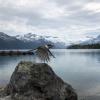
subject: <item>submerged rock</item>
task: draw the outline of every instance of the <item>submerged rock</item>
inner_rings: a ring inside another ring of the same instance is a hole
[[[0,99],[1,100],[77,100],[77,96],[73,89],[70,85],[66,83],[54,73],[50,66],[45,63],[40,63],[24,62],[20,62],[16,68],[12,75],[9,83],[2,93],[2,96],[6,97],[6,99]]]

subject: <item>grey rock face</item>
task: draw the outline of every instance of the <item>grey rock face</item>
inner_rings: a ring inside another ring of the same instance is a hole
[[[5,100],[9,100],[9,99],[10,98],[10,100],[73,100],[77,100],[77,96],[73,89],[70,85],[66,83],[54,73],[50,66],[44,63],[40,63],[24,62],[20,62],[16,68],[12,75],[9,83],[5,89],[4,90],[4,96],[10,97],[8,98],[8,99],[2,99]]]

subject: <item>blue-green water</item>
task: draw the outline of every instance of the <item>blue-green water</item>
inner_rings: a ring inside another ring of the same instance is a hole
[[[52,51],[56,57],[55,59],[51,59],[50,65],[56,73],[58,75],[65,81],[73,86],[73,87],[80,96],[99,96],[100,94],[100,50],[52,50]],[[23,60],[23,61],[27,61],[40,62],[33,56],[0,56],[0,84],[1,86],[7,84],[9,81],[10,77],[16,66],[19,62]]]

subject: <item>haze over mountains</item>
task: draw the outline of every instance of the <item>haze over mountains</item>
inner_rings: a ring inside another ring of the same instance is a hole
[[[95,38],[93,38],[83,42],[81,42],[77,44],[74,44],[67,47],[70,49],[100,49],[100,35],[99,35]]]
[[[99,35],[95,38],[93,38],[88,40],[81,43],[81,45],[92,44],[100,44],[100,35]]]
[[[49,44],[49,43],[54,45],[54,48],[57,49],[62,49],[67,48],[67,46],[70,45],[66,43],[62,41],[61,40],[59,37],[45,36],[35,34],[31,33],[29,33],[22,35],[10,36],[2,32],[0,32],[0,49],[32,49],[37,47],[41,45]],[[91,48],[92,45],[92,48],[95,44],[96,48],[99,47],[100,41],[100,35],[95,38],[88,39],[87,41],[81,42],[80,40],[80,43],[73,44],[68,47],[74,48],[80,48],[78,47],[83,48],[85,45],[85,48],[89,48],[87,47]]]
[[[64,48],[66,48],[66,44],[64,42],[60,41],[61,40],[57,37],[45,36],[41,36],[34,34],[30,33],[23,35],[10,36],[2,32],[0,32],[0,49],[29,49],[36,48],[38,46],[46,44],[50,44],[49,43],[54,45],[54,48],[61,48],[59,49]]]

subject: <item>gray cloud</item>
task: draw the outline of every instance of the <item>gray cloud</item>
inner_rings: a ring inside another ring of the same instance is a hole
[[[77,41],[82,39],[86,39],[87,35],[91,35],[94,32],[98,35],[100,31],[99,24],[100,26],[100,0],[58,0],[16,0],[0,0],[0,31],[2,31],[6,32],[11,35],[20,34],[24,34],[28,32],[38,33],[42,33],[44,35],[50,35],[54,36],[56,35],[60,37],[66,41]]]

